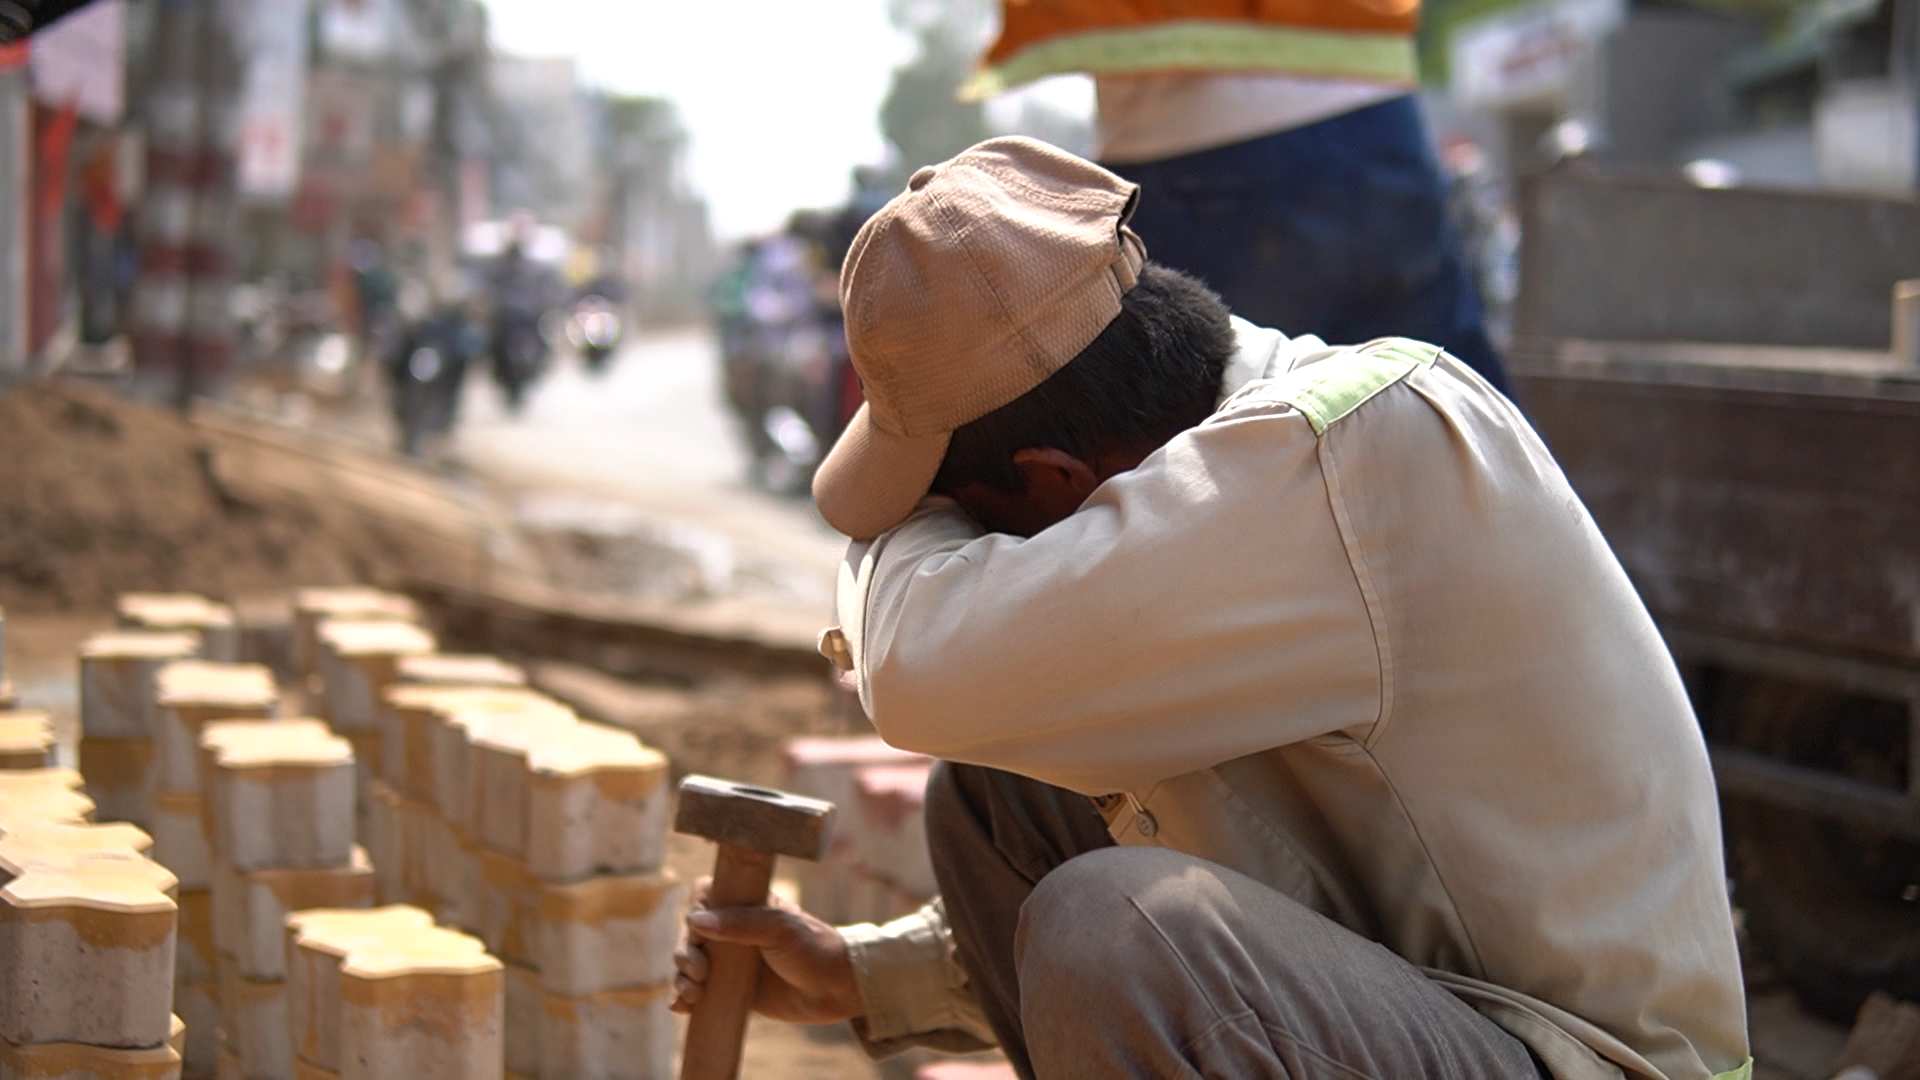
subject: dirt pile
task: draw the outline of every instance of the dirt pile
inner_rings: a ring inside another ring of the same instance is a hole
[[[213,466],[213,452],[203,435],[177,414],[127,401],[102,388],[59,382],[31,384],[0,393],[0,605],[23,611],[109,608],[116,593],[126,590],[191,590],[226,597],[257,589],[390,579],[394,540],[360,517],[297,495],[242,498],[222,485]]]

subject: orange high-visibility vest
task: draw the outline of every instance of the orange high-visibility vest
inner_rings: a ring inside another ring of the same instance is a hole
[[[983,95],[1053,74],[1080,72],[1102,75],[1165,73],[1275,73],[1360,79],[1411,86],[1418,78],[1412,36],[1419,19],[1419,0],[1002,0],[1003,30],[984,58],[982,71],[969,88],[969,95]]]

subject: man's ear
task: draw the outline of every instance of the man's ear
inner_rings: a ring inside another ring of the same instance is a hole
[[[1067,452],[1049,447],[1034,447],[1017,450],[1011,459],[1022,476],[1027,497],[1043,505],[1066,507],[1065,513],[1072,513],[1102,481],[1091,464]]]

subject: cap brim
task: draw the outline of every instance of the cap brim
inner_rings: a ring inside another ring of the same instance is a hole
[[[854,540],[870,540],[905,520],[928,491],[943,461],[951,433],[909,437],[891,434],[873,425],[868,404],[863,404],[816,472],[812,489],[817,509],[829,524]]]

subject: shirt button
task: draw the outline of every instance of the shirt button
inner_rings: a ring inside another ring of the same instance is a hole
[[[1158,833],[1157,821],[1151,812],[1143,810],[1137,814],[1135,821],[1137,830],[1143,837],[1152,838]]]

